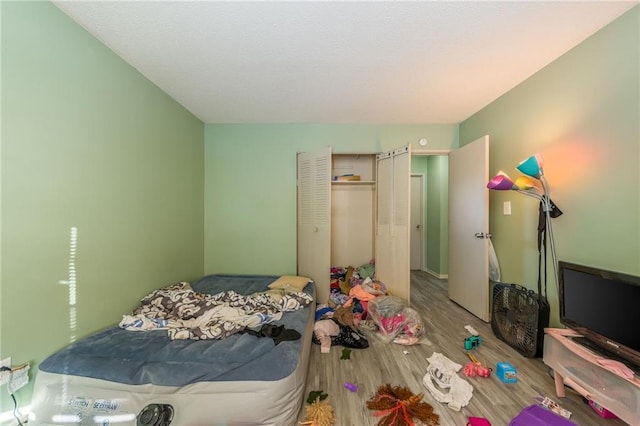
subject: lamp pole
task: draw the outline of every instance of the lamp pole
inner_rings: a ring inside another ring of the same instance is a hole
[[[554,274],[556,281],[556,286],[558,286],[559,278],[557,261],[554,238],[553,234],[551,216],[551,212],[553,208],[550,196],[550,188],[547,179],[542,175],[540,179],[542,183],[544,191],[543,199],[544,198],[543,208],[545,212],[546,218],[546,227],[548,231],[549,243],[551,249],[551,253],[554,270]]]

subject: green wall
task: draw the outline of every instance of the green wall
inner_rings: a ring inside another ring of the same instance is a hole
[[[558,259],[639,275],[640,271],[640,73],[640,7],[637,6],[497,100],[462,123],[460,127],[460,145],[465,144],[485,134],[490,134],[490,175],[502,170],[514,177],[519,176],[515,166],[530,155],[540,153],[544,160],[544,170],[551,187],[551,197],[565,214],[552,220]],[[512,192],[492,191],[490,195],[490,224],[493,241],[501,267],[503,281],[520,283],[534,289],[537,281],[537,200]],[[557,287],[551,276],[549,291],[552,305],[552,322],[558,325]],[[513,214],[507,217],[501,213],[504,201],[511,201]]]
[[[429,150],[449,150],[457,146],[458,125],[356,125],[292,124],[206,124],[205,129],[205,273],[251,273],[290,274],[296,272],[296,152],[310,152],[330,145],[335,153],[376,153],[409,144],[418,149],[418,140],[424,137],[429,139]]]
[[[427,193],[428,214],[427,231],[428,236],[427,243],[428,260],[427,265],[428,270],[435,272],[440,277],[448,277],[448,245],[449,241],[448,230],[448,156],[429,156],[428,160]]]
[[[11,356],[15,365],[29,361],[35,374],[38,362],[70,342],[118,322],[150,290],[181,280],[191,280],[203,272],[203,147],[204,125],[49,2],[1,2],[1,6],[2,42],[1,248],[2,264],[0,287],[0,358]],[[29,403],[31,386],[16,393],[21,406]],[[3,386],[0,413],[13,409]]]

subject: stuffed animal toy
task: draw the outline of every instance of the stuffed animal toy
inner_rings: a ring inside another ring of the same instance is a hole
[[[304,422],[300,422],[300,425],[319,426],[334,426],[335,419],[334,418],[334,410],[330,403],[325,399],[317,398],[314,402],[305,407],[305,415],[306,417]]]

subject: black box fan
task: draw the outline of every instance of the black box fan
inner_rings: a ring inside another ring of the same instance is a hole
[[[517,284],[501,283],[495,283],[493,289],[491,326],[494,334],[501,340],[508,344],[526,357],[541,357],[543,350],[544,330],[549,324],[550,309],[549,304],[545,296]]]

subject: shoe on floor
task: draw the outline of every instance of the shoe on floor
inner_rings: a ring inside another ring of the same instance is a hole
[[[340,334],[332,337],[332,344],[355,349],[364,349],[369,347],[369,344],[366,338],[350,327],[345,325],[339,324],[340,328]]]

